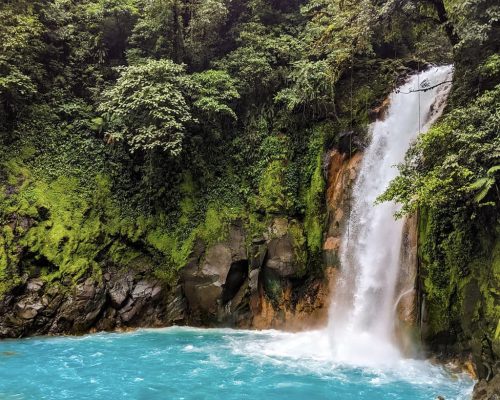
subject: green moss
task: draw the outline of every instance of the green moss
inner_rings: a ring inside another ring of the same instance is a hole
[[[269,216],[256,213],[248,213],[244,220],[245,224],[245,228],[247,233],[246,240],[247,238],[247,245],[250,245],[252,239],[257,238],[261,238],[269,226],[271,222],[272,218]]]
[[[265,274],[263,278],[263,283],[264,291],[267,297],[276,305],[281,301],[283,296],[283,292],[282,283],[280,278],[272,274]]]
[[[305,274],[307,270],[308,253],[306,248],[307,240],[302,227],[300,223],[295,220],[291,220],[288,225],[288,233],[291,239],[294,252],[295,259],[298,264],[299,268],[298,276],[301,276]]]
[[[281,160],[273,160],[265,169],[258,184],[258,194],[255,198],[255,205],[257,209],[262,209],[269,213],[276,213],[283,212],[288,209],[291,205],[290,199],[287,197],[286,188],[284,182],[286,170],[285,162]]]
[[[22,249],[38,265],[35,269],[25,265],[30,272],[36,271],[49,281],[67,275],[75,282],[88,273],[99,279],[101,272],[99,261],[102,250],[112,249],[109,256],[113,261],[125,260],[123,248],[119,251],[113,243],[120,232],[131,231],[130,221],[120,217],[120,210],[112,199],[110,182],[108,178],[99,174],[95,175],[93,182],[94,189],[92,193],[82,191],[81,182],[76,177],[62,176],[49,181],[33,178],[28,168],[15,161],[9,161],[4,164],[8,175],[7,184],[14,183],[17,189],[1,199],[3,214],[3,218],[13,221],[15,231],[8,225],[3,227],[2,235],[3,249],[0,255],[0,269],[5,272],[0,277],[4,289],[10,286],[18,278],[16,265],[20,262],[18,254],[12,254],[15,248]],[[9,263],[16,268],[5,273],[6,267]],[[4,185],[0,190],[5,193],[7,189]]]
[[[307,239],[307,243],[309,250],[313,253],[317,253],[321,250],[323,238],[324,220],[324,197],[325,183],[322,171],[322,158],[320,154],[316,158],[316,165],[311,178],[310,186],[306,192],[305,200],[306,199],[305,221],[304,222]]]
[[[500,305],[498,299],[500,299],[500,239],[497,239],[494,245],[491,257],[491,261],[490,268],[484,268],[484,265],[478,268],[476,272],[479,272],[481,285],[480,287],[481,293],[484,299],[484,313],[485,319],[488,324],[489,333],[491,337],[498,341],[500,340]]]
[[[464,340],[469,337],[476,337],[480,341],[484,334],[492,340],[498,337],[497,331],[500,319],[500,307],[498,303],[500,296],[500,241],[497,234],[487,234],[478,221],[461,221],[455,217],[449,217],[445,210],[435,210],[423,209],[419,216],[419,257],[422,265],[423,287],[426,294],[426,302],[430,332],[430,336],[452,331]]]

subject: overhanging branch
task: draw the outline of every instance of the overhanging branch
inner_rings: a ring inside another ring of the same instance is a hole
[[[402,92],[404,91],[397,90],[397,93],[408,94],[418,92],[426,92],[435,88],[441,85],[448,83],[452,83],[452,80],[447,80],[442,82],[441,82],[432,86],[427,87],[419,89],[413,89],[407,92]]]

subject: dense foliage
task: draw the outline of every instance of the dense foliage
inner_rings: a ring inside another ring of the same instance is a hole
[[[306,274],[321,274],[321,253],[325,216],[324,151],[338,144],[342,133],[354,134],[354,149],[362,144],[371,112],[407,73],[429,62],[456,62],[455,84],[447,115],[414,146],[398,178],[383,197],[403,202],[403,212],[425,211],[429,222],[425,255],[430,265],[428,291],[443,304],[450,305],[450,277],[457,267],[466,274],[470,254],[479,248],[489,258],[497,234],[499,169],[498,105],[499,99],[498,6],[487,0],[359,0],[6,0],[0,6],[0,209],[0,293],[10,289],[24,274],[75,281],[88,272],[99,276],[103,264],[110,263],[127,268],[144,262],[153,265],[156,274],[171,283],[186,262],[197,239],[213,244],[227,233],[227,225],[238,218],[253,238],[262,236],[273,217],[280,215],[294,220],[292,234]]]

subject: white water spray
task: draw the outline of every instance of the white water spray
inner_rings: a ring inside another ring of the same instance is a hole
[[[452,69],[449,65],[430,69],[415,76],[390,96],[390,103],[385,119],[377,121],[370,126],[371,142],[365,152],[351,198],[351,212],[340,250],[341,272],[335,290],[330,311],[328,332],[336,361],[359,365],[374,365],[399,361],[400,353],[394,342],[395,299],[398,295],[395,291],[401,262],[400,258],[403,230],[403,221],[394,219],[398,206],[393,203],[374,204],[375,200],[387,188],[389,183],[398,173],[396,165],[402,162],[408,149],[419,133],[424,131],[441,115],[451,84],[434,85],[451,80]],[[429,90],[412,92],[424,88]]]

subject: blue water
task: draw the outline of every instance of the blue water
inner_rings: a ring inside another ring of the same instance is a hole
[[[289,334],[272,331],[257,332],[230,330],[207,330],[187,328],[170,328],[166,329],[146,329],[128,333],[103,333],[77,337],[51,338],[36,338],[0,341],[0,400],[13,399],[79,399],[187,399],[284,399],[288,400],[303,399],[354,399],[359,400],[406,399],[410,400],[433,399],[439,394],[447,399],[468,399],[473,381],[462,375],[455,375],[438,366],[422,361],[409,360],[387,367],[358,367],[335,364],[329,357],[321,334]]]

